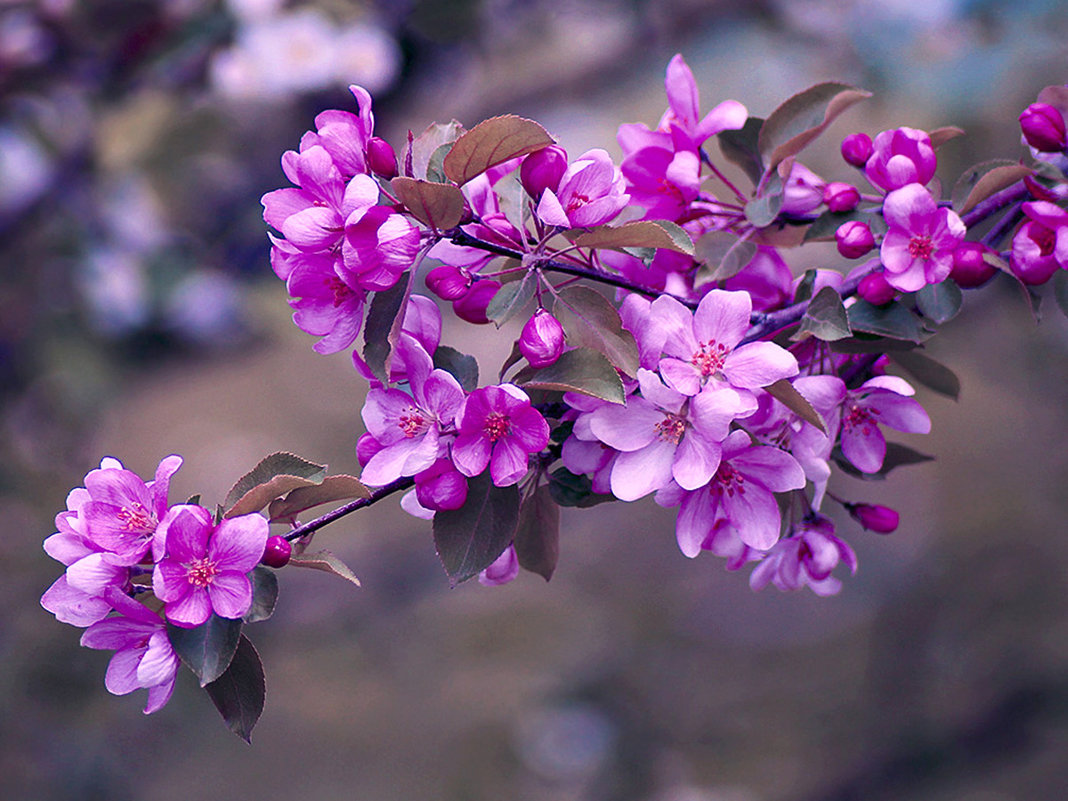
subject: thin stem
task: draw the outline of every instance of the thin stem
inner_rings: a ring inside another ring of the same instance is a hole
[[[359,509],[367,507],[396,492],[408,489],[413,486],[415,482],[413,477],[402,477],[390,483],[371,491],[369,496],[365,498],[358,498],[296,528],[284,536],[288,540],[296,540],[314,532],[328,524]]]
[[[1022,199],[1028,195],[1029,191],[1022,180],[994,194],[979,203],[969,211],[960,216],[966,226],[970,228],[993,214],[1002,208]]]
[[[740,344],[751,342],[761,339],[774,332],[800,321],[808,308],[811,298],[791,305],[775,312],[754,312],[751,316],[751,326]],[[847,298],[856,292],[860,282],[870,271],[865,270],[851,278],[844,281],[838,291],[842,298]]]

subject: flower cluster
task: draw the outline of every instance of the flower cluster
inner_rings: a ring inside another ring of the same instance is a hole
[[[57,532],[45,541],[45,551],[67,568],[45,593],[40,602],[62,622],[86,629],[81,641],[85,647],[116,650],[107,670],[106,686],[113,694],[125,694],[141,687],[148,690],[147,714],[162,708],[172,693],[179,661],[168,637],[166,622],[185,629],[203,625],[212,614],[236,620],[247,612],[252,602],[252,589],[247,574],[261,561],[267,540],[267,520],[254,513],[216,522],[208,510],[195,504],[167,505],[170,479],[183,460],[174,454],[162,460],[152,481],[146,482],[111,457],[85,476],[85,486],[70,491],[66,510],[56,515]]]

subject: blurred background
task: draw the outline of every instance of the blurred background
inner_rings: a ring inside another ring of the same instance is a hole
[[[143,693],[113,698],[102,687],[108,653],[78,647],[79,631],[55,621],[38,602],[61,568],[40,550],[68,491],[107,454],[147,477],[164,454],[184,455],[171,500],[202,492],[209,506],[266,453],[284,449],[352,473],[364,389],[345,356],[319,357],[290,321],[283,285],[271,274],[259,196],[286,184],[278,160],[325,107],[355,110],[346,86],[358,82],[374,93],[378,132],[400,149],[406,131],[455,117],[466,125],[508,111],[539,119],[573,155],[599,145],[616,155],[615,126],[638,120],[654,126],[664,108],[663,69],[681,51],[699,79],[703,111],[730,97],[763,116],[792,93],[825,79],[867,87],[875,98],[849,111],[805,158],[827,180],[853,180],[836,146],[852,130],[958,125],[968,132],[939,153],[945,182],[980,159],[1023,157],[1016,117],[1044,85],[1068,81],[1068,19],[1059,0],[318,0],[0,0],[0,560],[0,796],[12,799],[445,799],[588,799],[592,801],[1006,801],[1062,798],[1068,783],[1068,379],[1068,324],[1050,301],[1037,325],[1021,293],[1007,281],[968,295],[965,310],[930,347],[964,382],[959,403],[920,391],[935,425],[931,436],[903,438],[938,459],[871,484],[836,476],[837,494],[901,509],[901,529],[882,538],[841,519],[838,532],[858,549],[861,570],[835,599],[751,589],[710,555],[687,561],[676,548],[672,513],[649,502],[564,512],[561,565],[550,585],[528,573],[506,587],[448,586],[426,525],[386,502],[324,530],[316,541],[347,559],[364,582],[362,590],[312,571],[284,570],[275,618],[249,630],[267,668],[268,702],[250,748],[228,732],[188,671],[164,711],[142,717]],[[444,341],[493,363],[507,356],[514,333],[448,322]],[[795,269],[838,265],[833,251],[809,247],[792,259]]]

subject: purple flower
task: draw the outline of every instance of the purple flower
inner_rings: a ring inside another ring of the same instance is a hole
[[[226,618],[239,618],[247,612],[252,602],[252,588],[246,574],[258,564],[264,553],[269,528],[266,519],[257,513],[222,520],[216,527],[208,510],[197,505],[176,505],[170,509],[160,525],[153,543],[153,550],[158,559],[153,575],[153,589],[157,597],[166,603],[165,612],[168,620],[184,629],[202,625],[214,613]]]
[[[479,574],[478,581],[484,586],[499,586],[510,582],[518,576],[519,570],[518,560],[514,545],[509,545],[496,560]]]
[[[607,223],[616,217],[629,202],[629,196],[625,191],[624,179],[606,151],[593,148],[568,166],[561,179],[558,190],[545,189],[538,204],[537,215],[545,224],[564,227],[590,227]]]
[[[858,132],[845,137],[841,144],[840,151],[844,160],[851,165],[863,169],[874,150],[872,140],[866,133]]]
[[[508,486],[516,483],[527,473],[529,454],[540,452],[548,444],[549,432],[548,424],[539,412],[531,406],[530,400],[524,391],[510,383],[476,389],[466,400],[456,418],[459,433],[452,449],[453,461],[459,471],[469,477],[478,476],[489,466],[493,483],[498,486]]]
[[[555,363],[563,351],[565,343],[565,335],[562,326],[554,316],[543,308],[539,308],[528,320],[522,330],[517,347],[533,368],[540,368]]]
[[[1066,127],[1064,118],[1057,108],[1047,103],[1034,103],[1027,107],[1019,116],[1019,121],[1024,138],[1029,146],[1040,152],[1057,153],[1064,151],[1066,144]]]
[[[918,183],[912,183],[888,193],[884,202],[883,215],[889,227],[879,250],[887,282],[896,289],[906,292],[916,291],[928,284],[938,283],[948,277],[953,265],[953,253],[966,234],[966,227],[957,214],[949,209],[939,207],[929,192]]]
[[[1014,235],[1011,248],[1010,265],[1014,274],[1025,284],[1038,285],[1047,282],[1059,267],[1068,269],[1068,212],[1048,201],[1036,201],[1023,204],[1023,210],[1028,219]]]
[[[929,433],[931,425],[929,417],[920,404],[908,396],[915,394],[912,388],[905,380],[892,376],[879,376],[866,382],[856,390],[848,392],[842,406],[841,448],[844,455],[859,471],[866,473],[877,473],[882,467],[886,452],[886,440],[878,424],[883,424],[900,431],[911,433]]]
[[[523,160],[520,168],[520,179],[523,186],[532,199],[538,200],[546,189],[556,192],[568,164],[566,151],[558,145],[550,145],[546,147],[528,154]]]
[[[441,458],[429,467],[415,475],[415,487],[416,498],[421,507],[432,510],[452,510],[461,508],[466,501],[468,488],[467,478],[457,471],[449,458]]]
[[[807,586],[819,596],[834,595],[841,590],[841,581],[829,575],[840,562],[846,564],[852,573],[856,573],[857,563],[855,554],[851,547],[835,535],[833,523],[827,518],[819,517],[803,524],[799,533],[776,543],[765,558],[756,566],[750,577],[751,589],[759,590],[772,583],[782,591],[792,591]]]
[[[667,355],[659,363],[660,371],[668,385],[686,395],[696,395],[710,381],[744,390],[768,386],[776,381],[798,374],[798,365],[792,354],[772,342],[754,342],[738,346],[749,327],[752,302],[748,293],[713,290],[703,297],[694,314],[672,297],[660,296],[652,304],[651,325],[662,327],[666,332],[664,351]]]
[[[611,469],[611,491],[620,500],[631,501],[661,489],[673,479],[684,489],[695,490],[708,482],[720,466],[721,443],[728,437],[730,422],[753,412],[757,403],[750,393],[741,394],[729,388],[710,387],[691,398],[663,384],[655,373],[639,367],[638,379],[642,394],[629,397],[625,406],[606,404],[596,409],[590,419],[590,430],[598,440],[621,452]]]
[[[782,213],[799,215],[814,211],[824,203],[825,182],[816,174],[799,162],[795,162],[785,184],[783,195]]]
[[[875,247],[875,239],[870,227],[866,222],[851,220],[840,225],[835,232],[836,247],[843,257],[853,259],[858,258],[870,252]]]
[[[353,85],[349,88],[357,103],[359,115],[342,110],[332,109],[321,112],[315,119],[316,132],[306,132],[300,142],[301,151],[317,146],[322,147],[330,156],[333,163],[341,175],[347,178],[360,173],[368,173],[368,149],[373,143],[374,120],[371,94],[362,87]]]
[[[93,649],[116,650],[109,663],[105,678],[105,686],[113,695],[124,695],[141,688],[149,690],[144,713],[151,714],[164,706],[172,694],[180,661],[169,641],[165,625],[161,618],[146,607],[121,593],[109,595],[109,601],[121,615],[94,622],[82,635],[81,645]]]
[[[933,178],[937,165],[937,159],[929,135],[921,130],[904,127],[885,131],[877,135],[874,141],[872,154],[865,164],[864,169],[869,181],[875,186],[887,191],[898,189],[912,183],[925,185]]]
[[[748,114],[744,105],[733,100],[723,101],[701,118],[699,93],[694,75],[680,54],[676,54],[670,61],[666,71],[665,88],[670,107],[663,116],[658,127],[662,131],[680,130],[685,133],[696,150],[710,137],[724,130],[736,130],[744,127]]]

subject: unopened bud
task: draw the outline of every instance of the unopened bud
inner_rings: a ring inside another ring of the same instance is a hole
[[[847,258],[858,258],[869,252],[875,245],[875,239],[870,227],[866,223],[858,221],[848,221],[839,226],[835,233],[835,237],[837,248],[840,254]]]
[[[372,137],[368,142],[366,152],[368,166],[373,173],[388,180],[394,178],[398,173],[396,155],[391,145],[379,137]]]
[[[864,529],[881,534],[889,534],[897,529],[899,522],[899,513],[887,506],[859,503],[861,504],[845,504],[848,512]]]
[[[519,349],[532,367],[539,368],[555,363],[564,349],[564,331],[558,320],[543,308],[539,308],[528,320],[523,329],[518,344]]]
[[[995,275],[997,269],[989,264],[984,259],[984,253],[989,252],[989,248],[978,242],[962,242],[953,253],[953,265],[950,276],[961,288],[974,288],[983,285]]]
[[[466,477],[459,473],[448,458],[441,458],[425,470],[415,475],[416,493],[417,500],[423,507],[437,511],[460,509],[464,504],[467,497],[468,486]]]
[[[486,324],[490,322],[485,313],[488,305],[501,287],[500,282],[490,279],[483,279],[475,282],[467,293],[453,301],[453,308],[456,315],[466,321],[476,324]]]
[[[1040,152],[1054,153],[1063,151],[1066,146],[1066,127],[1064,117],[1056,107],[1045,103],[1034,103],[1027,107],[1018,117],[1024,138],[1031,147]]]
[[[860,194],[856,187],[849,184],[838,182],[830,182],[824,188],[823,201],[831,212],[848,212],[856,208],[860,201]]]
[[[264,553],[260,560],[262,564],[274,568],[280,568],[285,566],[290,560],[292,552],[292,545],[285,537],[278,535],[273,535],[267,539]]]
[[[454,301],[466,295],[472,285],[471,275],[464,269],[449,265],[442,265],[432,270],[426,275],[425,282],[428,289],[442,299]]]
[[[841,145],[841,154],[844,160],[851,165],[862,169],[873,152],[873,141],[867,134],[857,132],[844,138]]]
[[[898,291],[888,283],[882,270],[869,273],[858,284],[857,294],[866,301],[874,305],[879,306],[889,303],[897,296]]]
[[[526,155],[520,167],[520,180],[525,190],[533,199],[538,200],[545,189],[549,189],[555,193],[558,189],[560,181],[568,166],[566,150],[557,145],[551,145]]]

